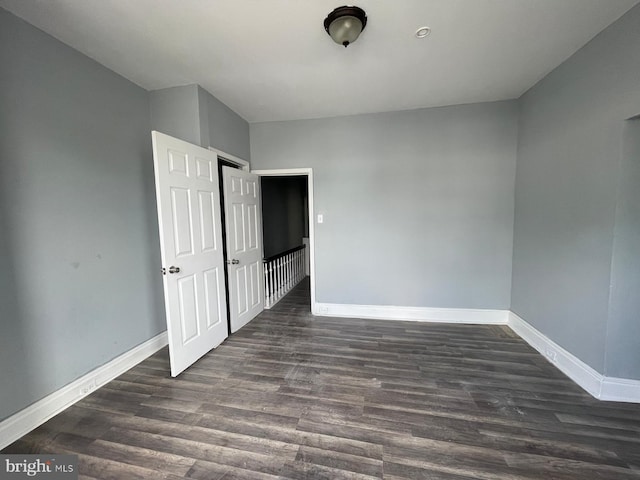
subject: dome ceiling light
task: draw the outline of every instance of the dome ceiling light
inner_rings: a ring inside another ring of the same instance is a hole
[[[324,28],[332,39],[337,43],[344,46],[345,48],[355,41],[366,26],[367,20],[366,13],[361,8],[354,6],[343,6],[335,9],[330,13],[324,21]]]

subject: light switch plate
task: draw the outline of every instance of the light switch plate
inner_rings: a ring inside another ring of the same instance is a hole
[[[317,217],[317,223],[319,224],[323,223],[323,214],[318,214]]]

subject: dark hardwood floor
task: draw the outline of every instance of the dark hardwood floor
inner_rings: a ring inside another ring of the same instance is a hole
[[[506,327],[415,323],[310,317],[308,283],[304,282],[273,309],[265,312],[174,380],[169,377],[168,354],[164,349],[7,448],[3,453],[79,453],[81,477],[100,479],[355,479],[608,479],[640,479],[640,405],[598,402],[570,381]]]

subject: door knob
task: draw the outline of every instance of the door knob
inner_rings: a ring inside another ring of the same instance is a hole
[[[236,265],[240,263],[241,262],[237,259],[232,259],[231,261],[227,261],[228,264]]]
[[[179,267],[171,266],[168,271],[169,271],[170,274],[178,273],[180,272],[180,268]]]

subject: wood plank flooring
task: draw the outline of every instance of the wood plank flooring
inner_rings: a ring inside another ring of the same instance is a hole
[[[164,349],[7,448],[2,453],[78,453],[81,478],[108,479],[368,479],[492,480],[507,479],[640,479],[640,405],[598,402],[572,383],[506,327],[412,323],[312,317],[309,311],[308,282],[304,282],[270,311],[265,312],[174,380],[169,377],[168,353]]]

